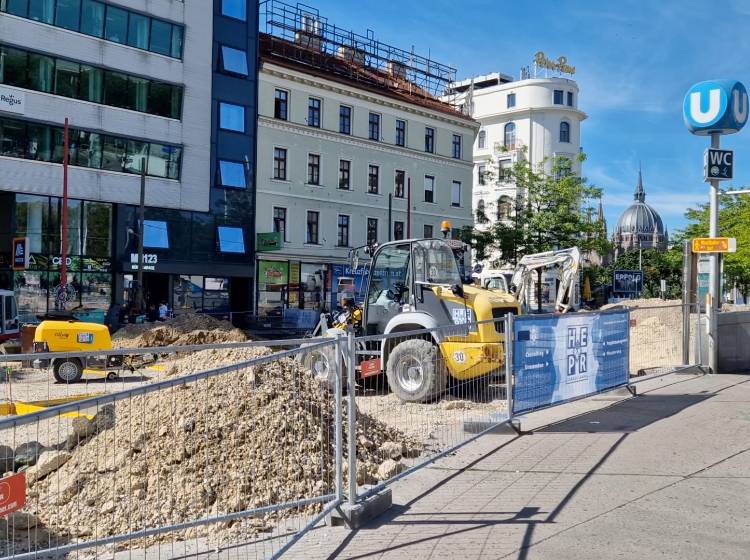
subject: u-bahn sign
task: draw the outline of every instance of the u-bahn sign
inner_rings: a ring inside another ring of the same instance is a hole
[[[683,107],[684,122],[691,133],[698,135],[708,135],[712,133],[729,134],[738,132],[746,123],[748,116],[748,94],[743,84],[735,80],[711,80],[694,84],[689,90],[684,100]]]

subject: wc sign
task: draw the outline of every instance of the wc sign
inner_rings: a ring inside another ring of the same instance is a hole
[[[724,134],[730,134],[738,132],[747,122],[748,114],[748,94],[743,84],[735,80],[714,80],[697,83],[692,86],[685,97],[683,105],[683,115],[685,124],[690,132],[697,135],[709,135],[713,133]]]
[[[715,180],[728,180],[733,179],[733,158],[734,154],[732,150],[713,149],[709,148],[704,153],[704,181]]]

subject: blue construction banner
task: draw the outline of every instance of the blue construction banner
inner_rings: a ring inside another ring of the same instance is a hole
[[[514,318],[513,367],[515,378],[513,386],[513,413],[527,412],[591,395],[629,383],[629,309],[619,309],[597,313],[575,313],[560,315],[527,315]]]

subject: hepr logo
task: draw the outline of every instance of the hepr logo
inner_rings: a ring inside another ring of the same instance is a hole
[[[687,127],[694,135],[707,135],[712,133],[729,134],[738,132],[746,123],[748,115],[748,94],[743,84],[735,80],[713,80],[698,83],[692,86],[685,97],[683,105],[684,120]]]

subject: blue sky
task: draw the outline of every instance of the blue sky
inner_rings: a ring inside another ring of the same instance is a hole
[[[376,38],[402,48],[415,50],[458,69],[458,79],[499,70],[517,77],[520,67],[530,64],[534,53],[541,49],[552,59],[564,54],[577,69],[576,78],[581,89],[579,107],[589,115],[582,125],[582,144],[588,158],[583,170],[590,182],[604,189],[605,210],[610,232],[622,210],[631,203],[640,159],[648,201],[660,212],[670,232],[683,226],[685,208],[708,200],[708,186],[702,180],[702,154],[709,140],[689,134],[682,121],[682,100],[691,83],[714,78],[736,78],[750,87],[750,0],[659,0],[577,1],[433,0],[365,1],[357,3],[340,0],[306,0],[332,23],[362,33],[372,28]],[[750,125],[743,132],[722,138],[722,145],[736,150],[735,181],[723,187],[750,185]]]

